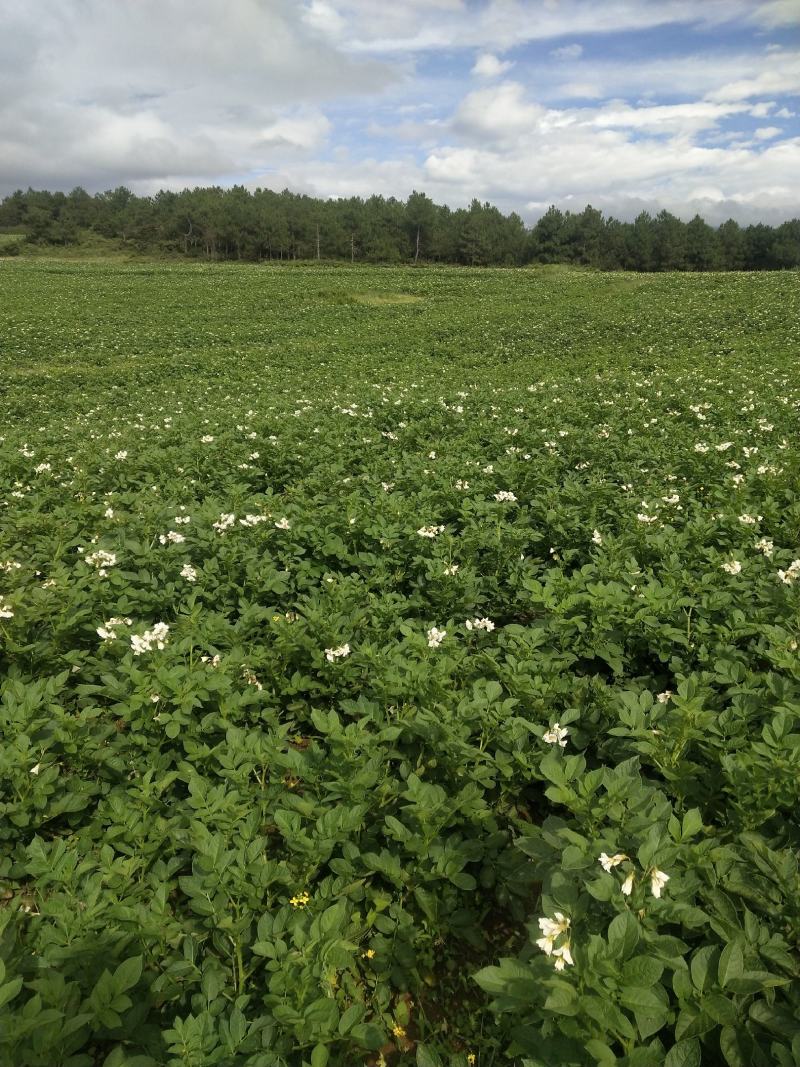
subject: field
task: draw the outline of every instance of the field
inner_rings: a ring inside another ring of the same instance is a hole
[[[583,1067],[795,1067],[800,1060],[800,824],[800,460],[800,288],[798,274],[614,275],[572,271],[101,264],[0,260],[0,1066],[5,1067],[350,1067],[356,1065]]]

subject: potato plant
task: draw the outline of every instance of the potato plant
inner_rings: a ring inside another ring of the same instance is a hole
[[[798,486],[800,296],[796,274],[619,275],[558,271],[73,264],[9,260],[0,265],[0,731],[0,1065],[35,1067],[335,1067],[417,1064],[421,1067],[775,1067],[800,1063],[800,825],[800,504]]]

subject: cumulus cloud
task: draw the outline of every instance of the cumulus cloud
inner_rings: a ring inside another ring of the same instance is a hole
[[[587,201],[623,218],[665,206],[685,218],[699,210],[711,220],[785,217],[796,213],[796,174],[800,172],[796,98],[800,93],[800,54],[787,28],[800,20],[800,5],[781,2],[665,0],[656,5],[623,0],[416,0],[238,0],[224,9],[216,0],[63,0],[57,3],[0,2],[0,194],[21,186],[103,189],[123,182],[142,192],[194,184],[246,182],[328,196],[382,194],[405,197],[415,188],[456,207],[477,196],[533,217],[552,203],[580,210]],[[636,36],[623,63],[625,33],[647,33],[671,25],[669,54],[642,50]],[[615,49],[604,58],[602,43],[609,38]]]
[[[509,61],[501,61],[498,57],[491,53],[482,53],[478,57],[471,71],[474,75],[486,78],[493,78],[501,75],[511,69],[513,62]]]

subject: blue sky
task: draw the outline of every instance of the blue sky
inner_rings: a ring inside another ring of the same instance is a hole
[[[408,195],[415,188],[456,207],[477,196],[532,221],[551,203],[580,210],[588,202],[622,218],[665,207],[686,218],[698,211],[714,223],[728,218],[774,221],[800,215],[800,0],[645,0],[228,0],[0,0],[0,195],[22,186],[101,189],[125,183],[140,193],[199,184],[285,187],[322,196]]]

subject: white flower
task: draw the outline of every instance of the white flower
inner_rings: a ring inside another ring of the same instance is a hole
[[[37,764],[32,767],[29,773],[32,775],[37,776],[40,772],[42,768],[42,764],[37,762]]]
[[[116,453],[114,457],[117,461],[122,461],[126,459],[129,453],[125,450],[121,450]]]
[[[429,525],[421,527],[417,530],[417,534],[422,537],[433,539],[440,533],[444,531],[445,527],[442,525]]]
[[[610,873],[613,867],[617,866],[628,858],[627,855],[621,853],[617,853],[612,856],[608,856],[606,852],[602,852],[599,857],[599,861],[604,870]]]
[[[570,919],[558,910],[554,914],[554,919],[550,919],[546,917],[540,917],[538,920],[539,927],[544,937],[552,941],[560,935],[568,930],[570,925]]]
[[[107,507],[104,513],[104,517],[107,519],[112,519],[114,516],[114,511],[112,507]]]
[[[427,631],[427,637],[428,647],[435,648],[439,647],[446,636],[447,632],[444,630],[440,630],[434,626]]]
[[[554,966],[556,971],[563,971],[566,965],[573,965],[573,961],[570,950],[570,943],[567,942],[561,946],[552,950],[552,955],[554,958]]]
[[[654,867],[650,873],[652,895],[657,898],[661,898],[661,891],[665,886],[670,876]]]
[[[500,491],[494,494],[494,499],[499,502],[517,502],[517,497],[513,492],[507,491]]]
[[[275,528],[282,530],[288,530],[291,528],[291,524],[287,517],[283,517],[274,523]]]
[[[621,886],[621,892],[628,897],[631,894],[634,882],[634,873],[630,872],[624,881]]]
[[[133,653],[137,655],[152,651],[153,646],[160,650],[165,648],[167,635],[169,628],[167,624],[163,623],[156,623],[151,630],[147,630],[141,635],[132,635],[130,640]]]
[[[595,528],[592,535],[592,542],[597,545],[601,545],[603,543],[603,539],[601,534],[599,530]]]
[[[754,525],[763,518],[761,515],[755,516],[746,513],[739,516],[738,520],[741,524],[748,525]]]
[[[662,497],[663,502],[669,505],[674,505],[678,503],[680,499],[680,495],[675,493],[669,496]]]
[[[200,439],[202,443],[210,443],[214,441],[214,436],[207,434],[201,437]]]
[[[197,578],[197,571],[187,562],[182,568],[180,572],[180,576],[190,582],[195,582]]]
[[[190,516],[182,515],[184,516],[175,516],[173,521],[177,524],[190,524],[191,520]]]
[[[444,568],[443,575],[449,576],[453,576],[458,572],[459,568],[459,564],[450,564]]]
[[[381,482],[381,488],[385,493],[389,493],[394,487],[395,483],[385,482]]]
[[[642,513],[637,513],[637,520],[640,522],[650,524],[658,521],[657,516],[653,516]]]
[[[555,723],[543,736],[543,741],[552,744],[556,744],[563,748],[566,747],[568,734],[569,732],[567,728],[561,727],[559,723]]]
[[[759,541],[755,542],[754,547],[768,558],[772,557],[774,550],[774,545],[773,541],[767,538],[761,538]]]
[[[186,539],[184,535],[175,531],[170,531],[165,535],[159,535],[159,542],[163,545],[169,543],[177,544],[185,542]]]
[[[268,520],[268,516],[248,513],[245,518],[239,520],[240,525],[247,527],[253,527]]]
[[[51,464],[47,462],[42,463],[37,465],[34,469],[35,473],[39,474],[40,473],[48,472],[52,470]]]
[[[694,447],[694,451],[698,453],[707,453],[709,450],[709,446],[704,443],[696,443]]]
[[[736,575],[740,573],[742,569],[742,565],[740,561],[736,560],[732,560],[721,565],[723,570],[732,575]]]
[[[464,480],[460,479],[455,482],[455,488],[462,491],[466,491],[470,488],[469,484],[470,483]]]
[[[128,617],[123,618],[119,617],[112,618],[96,629],[97,634],[105,641],[114,640],[117,636],[116,631],[119,627],[132,625],[132,619]]]
[[[9,619],[14,617],[14,611],[8,602],[2,597],[0,597],[0,619]]]
[[[116,554],[102,550],[98,550],[85,556],[86,562],[98,568],[99,577],[107,577],[107,569],[116,565],[117,559]]]
[[[336,659],[343,658],[349,655],[351,651],[349,644],[345,642],[345,644],[336,648],[325,648],[325,655],[328,662],[334,662]]]
[[[487,632],[491,632],[495,629],[495,625],[489,618],[477,618],[465,621],[465,628],[470,631],[475,630],[484,630]]]
[[[235,524],[235,515],[231,513],[222,513],[218,521],[212,524],[212,527],[220,534]]]
[[[793,561],[787,570],[778,570],[778,577],[784,584],[791,585],[800,577],[800,559]]]
[[[664,704],[668,702],[673,694],[672,690],[666,690],[657,695],[656,699],[658,703]]]

